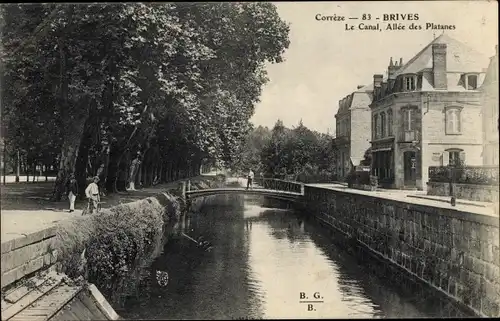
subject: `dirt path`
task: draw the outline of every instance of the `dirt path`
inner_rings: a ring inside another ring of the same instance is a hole
[[[53,182],[37,182],[35,183],[27,183],[9,184],[1,187],[1,241],[4,242],[17,237],[54,225],[58,222],[65,219],[81,215],[82,210],[87,205],[86,200],[78,199],[75,204],[75,212],[69,213],[69,204],[67,200],[56,202],[49,201],[52,192]],[[168,183],[155,186],[132,192],[123,192],[107,195],[101,198],[102,203],[102,208],[108,208],[123,203],[127,203],[146,198],[155,194],[173,189],[179,188],[180,181]],[[194,183],[206,178],[201,176],[190,179]]]

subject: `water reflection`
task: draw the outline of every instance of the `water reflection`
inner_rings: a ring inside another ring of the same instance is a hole
[[[168,284],[164,288],[156,282],[150,282],[142,290],[144,295],[129,300],[125,311],[119,311],[127,319],[213,319],[250,318],[360,318],[440,316],[440,307],[422,297],[406,296],[387,284],[354,258],[333,244],[328,233],[318,226],[302,219],[288,211],[260,207],[262,199],[239,196],[213,197],[198,213],[179,222],[179,232],[189,237],[176,237],[166,244],[163,255],[156,260],[151,267],[151,271],[168,271]],[[300,292],[306,293],[309,301],[314,299],[312,294],[319,291],[322,303],[300,303]],[[200,238],[211,244],[211,252],[198,245]]]

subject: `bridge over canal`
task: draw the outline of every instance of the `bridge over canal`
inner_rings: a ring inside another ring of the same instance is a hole
[[[257,178],[252,188],[236,187],[213,188],[205,189],[191,189],[191,185],[189,181],[183,185],[183,196],[187,199],[193,199],[201,197],[217,195],[243,194],[246,195],[259,195],[281,200],[296,202],[302,201],[304,194],[304,184],[300,183],[273,179]]]

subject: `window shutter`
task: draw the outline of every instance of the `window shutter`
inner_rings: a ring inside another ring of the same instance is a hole
[[[408,118],[407,113],[408,111],[404,109],[405,110],[402,110],[403,126],[403,128],[405,131],[408,130],[409,126],[408,122]]]
[[[464,151],[460,151],[459,154],[460,163],[462,163],[459,165],[465,165],[465,153]]]
[[[455,121],[457,122],[456,126],[458,134],[459,133],[461,133],[461,124],[462,122],[461,111],[459,110],[454,111],[456,112],[456,117]]]
[[[419,109],[412,109],[412,115],[411,119],[412,123],[412,130],[416,130],[420,128],[421,116],[421,110]],[[415,140],[420,140],[420,138],[416,136],[415,135]]]
[[[446,133],[451,133],[453,129],[452,130],[451,122],[451,118],[452,116],[449,110],[447,110],[445,116],[445,125]]]
[[[443,166],[447,166],[449,163],[449,152],[444,152],[443,155]]]

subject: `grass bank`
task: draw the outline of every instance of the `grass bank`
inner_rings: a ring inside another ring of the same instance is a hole
[[[95,284],[110,302],[114,305],[121,305],[123,297],[133,294],[142,277],[142,271],[161,253],[165,243],[168,239],[175,224],[185,208],[185,204],[176,189],[130,203],[122,204],[104,210],[97,215],[80,216],[60,223],[55,242],[54,247],[58,254],[58,269],[67,274],[70,278],[83,280]],[[221,176],[199,179],[192,183],[191,188],[205,188],[221,186],[226,179]]]

